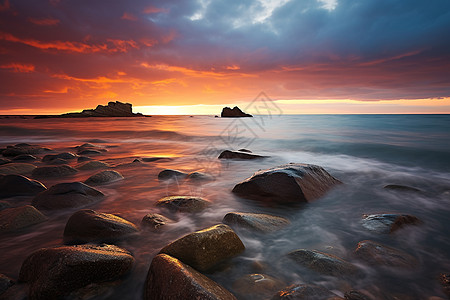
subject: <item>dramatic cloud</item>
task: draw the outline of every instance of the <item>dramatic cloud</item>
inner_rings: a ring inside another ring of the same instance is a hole
[[[0,88],[0,100],[3,107],[19,108],[46,107],[86,107],[114,98],[127,100],[137,105],[162,105],[217,104],[250,100],[262,90],[277,99],[331,99],[382,100],[450,97],[450,2],[446,0],[425,1],[415,0],[199,0],[132,1],[88,0],[71,1],[5,0],[0,3],[0,73],[3,84]]]

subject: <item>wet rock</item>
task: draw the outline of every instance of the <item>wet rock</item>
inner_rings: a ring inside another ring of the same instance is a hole
[[[84,156],[80,156],[79,158],[78,156],[77,162],[79,163],[88,161],[92,160],[92,158]]]
[[[442,273],[439,275],[439,279],[442,286],[442,288],[444,292],[450,300],[450,274],[448,273]]]
[[[0,211],[11,207],[11,206],[8,202],[4,201],[0,201]]]
[[[187,175],[188,174],[177,170],[167,169],[162,171],[158,174],[158,179],[161,180],[182,179],[184,179]]]
[[[274,296],[273,295],[272,300],[331,300],[344,299],[339,297],[335,294],[328,290],[322,287],[313,285],[305,284],[294,284],[280,291]]]
[[[210,205],[210,201],[203,198],[198,197],[184,196],[168,196],[170,197],[165,197],[157,201],[156,205],[162,207],[163,207],[175,212],[185,212],[194,213],[202,211]]]
[[[259,159],[267,157],[265,156],[264,156],[253,154],[247,152],[243,152],[226,150],[220,154],[218,158],[221,159]]]
[[[238,107],[236,105],[233,109],[226,107],[223,108],[221,113],[221,117],[254,117],[250,114],[245,113]]]
[[[200,271],[205,271],[213,267],[220,262],[237,255],[245,250],[243,243],[232,229],[226,225],[220,224],[187,235],[176,240],[163,248],[160,252],[174,257]]]
[[[134,224],[124,219],[112,214],[101,213],[91,210],[80,210],[72,215],[67,222],[64,231],[64,240],[71,243],[78,242],[114,242],[137,232],[138,230]]]
[[[26,196],[35,195],[41,192],[46,190],[46,188],[41,182],[33,180],[21,175],[16,175],[12,174],[10,175],[6,175],[0,178],[0,198],[4,198],[18,196]]]
[[[279,280],[271,276],[263,274],[248,274],[250,275],[245,275],[234,282],[232,286],[233,287],[233,291],[239,298],[251,300],[252,299],[258,300],[262,299],[266,299],[287,285]]]
[[[46,155],[43,157],[42,162],[50,162],[57,159],[71,160],[77,158],[77,155],[73,153],[69,152],[64,152],[62,153],[56,154],[52,154]]]
[[[88,161],[77,167],[77,169],[82,170],[92,170],[109,168],[110,167],[109,164],[99,161],[91,160],[93,161]]]
[[[37,159],[36,157],[30,154],[23,154],[21,155],[15,156],[15,157],[11,159],[16,162],[29,162],[36,161]]]
[[[401,185],[392,184],[384,186],[384,189],[395,190],[395,191],[410,192],[422,192],[421,190],[413,187]]]
[[[47,219],[43,214],[34,207],[29,205],[18,207],[12,208],[8,208],[0,211],[0,232],[6,232],[18,230],[24,228],[46,221]]]
[[[11,160],[5,158],[1,158],[0,156],[0,165],[3,165],[11,162]]]
[[[24,143],[20,143],[22,144],[17,144],[13,146],[7,146],[7,147],[2,153],[3,156],[8,157],[14,157],[25,154],[29,154],[33,155],[42,153],[48,150],[50,150],[49,149],[41,147],[37,145],[32,145]]]
[[[288,164],[265,170],[260,170],[247,179],[236,185],[232,191],[236,194],[244,198],[277,203],[281,204],[290,203],[310,202],[322,196],[334,186],[341,183],[341,182],[332,176],[320,166],[304,164]]]
[[[24,175],[31,174],[36,167],[34,165],[26,163],[7,163],[9,164],[0,165],[0,174],[2,175],[15,174],[20,175]]]
[[[100,172],[89,177],[85,182],[86,184],[95,186],[96,185],[100,185],[107,184],[119,181],[124,179],[124,178],[119,172],[111,170],[107,170]]]
[[[243,149],[238,149],[238,151],[243,152],[251,153],[253,152],[247,149],[241,148]]]
[[[117,280],[130,271],[135,260],[129,252],[116,246],[108,245],[97,246],[91,245],[79,245],[77,246],[62,246],[51,248],[43,248],[31,254],[23,263],[20,271],[19,280],[28,283],[30,287],[29,294],[29,299],[43,299],[47,300],[60,299],[74,291],[93,283],[97,283]]]
[[[200,172],[192,172],[188,174],[186,178],[188,181],[197,183],[200,182],[206,182],[215,181],[215,180],[214,176],[211,175],[206,173]]]
[[[416,266],[418,262],[416,258],[407,253],[403,251],[380,244],[370,240],[366,240],[358,243],[355,251],[355,255],[362,260],[372,265],[377,265],[393,267],[404,268],[412,268]]]
[[[328,275],[340,277],[345,276],[350,276],[354,275],[358,273],[357,267],[350,263],[336,256],[318,251],[314,250],[299,249],[288,253],[288,257],[296,263],[301,266],[312,270],[324,275]]]
[[[46,164],[57,165],[64,165],[68,164],[68,161],[64,159],[58,158],[55,159],[50,161]]]
[[[160,214],[150,213],[143,217],[141,224],[144,227],[149,228],[153,230],[157,230],[161,228],[163,226],[167,224],[172,222],[171,220]]]
[[[168,299],[187,300],[197,299],[208,300],[237,300],[231,293],[221,286],[204,275],[200,273],[188,265],[171,256],[163,254],[159,254],[153,259],[149,269],[144,288],[144,300],[164,300]]]
[[[75,147],[76,150],[78,155],[98,155],[103,153],[101,152],[107,152],[107,150],[102,147],[89,143],[85,143],[85,144],[78,146]]]
[[[39,167],[33,170],[32,175],[32,177],[39,178],[63,177],[66,176],[74,175],[78,171],[72,167],[68,165],[60,165],[58,166],[51,166]]]
[[[72,208],[82,207],[94,203],[103,199],[105,194],[81,182],[73,182],[71,183],[63,183],[57,184],[51,187],[46,191],[39,194],[33,199],[32,204],[39,209],[50,210]]]
[[[168,157],[145,157],[141,159],[143,160],[141,161],[146,162],[153,162],[161,160],[172,160],[172,158]]]
[[[0,274],[0,295],[2,294],[10,287],[14,284],[14,281],[10,278],[4,275],[5,274]]]
[[[411,215],[401,214],[373,214],[369,215],[363,215],[362,223],[363,227],[371,231],[382,233],[391,233],[401,228],[406,225],[417,225],[423,223],[416,217]]]
[[[345,300],[371,300],[371,298],[370,298],[364,294],[360,292],[355,290],[351,290],[351,291],[346,292],[344,296]]]
[[[98,150],[90,149],[84,149],[86,150],[82,150],[78,152],[77,153],[82,156],[85,155],[98,155],[102,154],[102,152]]]
[[[232,212],[225,215],[222,222],[228,225],[240,227],[260,232],[271,232],[276,231],[285,227],[289,225],[290,221],[285,218],[266,214],[252,213],[236,212]]]

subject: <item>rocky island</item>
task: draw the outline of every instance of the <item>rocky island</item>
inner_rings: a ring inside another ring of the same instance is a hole
[[[36,116],[35,119],[44,118],[74,118],[97,117],[144,117],[144,115],[140,113],[132,113],[132,104],[128,103],[123,103],[119,101],[114,102],[110,101],[106,106],[102,105],[98,105],[95,109],[86,109],[81,112],[66,113],[64,114],[52,116],[48,115],[42,116]]]
[[[245,113],[238,107],[236,106],[232,109],[228,107],[224,107],[221,114],[221,117],[254,117],[250,114]]]

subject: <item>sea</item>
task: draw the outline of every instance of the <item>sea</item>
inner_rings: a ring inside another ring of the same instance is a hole
[[[289,218],[291,225],[278,231],[264,234],[235,229],[246,248],[245,252],[225,263],[223,267],[206,275],[236,294],[239,299],[271,299],[270,293],[262,298],[249,292],[244,294],[236,292],[237,282],[247,274],[262,273],[278,279],[287,285],[304,283],[322,286],[342,297],[347,290],[360,290],[376,299],[431,299],[435,297],[445,297],[438,279],[440,273],[450,272],[450,115],[286,115],[281,113],[242,118],[223,118],[212,116],[159,116],[128,118],[35,119],[29,116],[0,117],[0,148],[20,143],[36,144],[53,149],[53,153],[77,151],[73,148],[89,142],[108,151],[92,158],[105,162],[124,176],[125,180],[96,187],[106,195],[106,199],[88,207],[100,212],[116,214],[140,226],[141,220],[147,213],[163,213],[176,221],[157,232],[142,230],[137,237],[119,242],[119,246],[130,251],[136,259],[133,269],[123,282],[94,299],[142,299],[144,283],[152,258],[167,244],[185,235],[220,223],[227,212],[266,213]],[[241,198],[231,192],[235,185],[258,171],[289,163],[302,163],[319,165],[343,183],[319,199],[301,206],[278,206]],[[63,232],[67,220],[76,210],[44,212],[50,220],[21,231],[0,235],[0,272],[17,280],[22,261],[39,248],[63,245]],[[298,267],[286,261],[286,254],[297,249],[317,250],[335,255],[355,264],[364,275],[351,280],[321,275]],[[405,251],[418,260],[416,268],[404,270],[391,267],[371,266],[356,258],[354,252],[358,241],[371,240]],[[367,230],[362,224],[362,215],[377,213],[397,213],[414,215],[422,221],[421,225],[407,226],[391,234],[382,234]],[[212,205],[200,214],[181,213],[170,215],[154,205],[158,199],[173,195],[187,195],[203,197],[211,201]],[[182,180],[168,183],[158,180],[158,173],[166,168],[189,172],[200,171],[214,176],[215,181],[191,184]],[[251,160],[218,160],[221,151],[246,149],[267,158]],[[61,182],[83,181],[96,172],[86,170],[65,178],[39,179],[48,187]],[[387,190],[383,187],[390,184],[404,185],[420,189],[418,193]],[[30,204],[32,196],[1,199],[15,206]],[[73,168],[78,165],[76,160],[69,163]],[[46,164],[38,160],[34,165],[41,166]],[[143,163],[131,163],[138,158]]]

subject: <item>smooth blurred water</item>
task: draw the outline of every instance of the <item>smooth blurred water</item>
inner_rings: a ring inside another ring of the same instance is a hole
[[[204,213],[169,215],[177,221],[161,233],[143,232],[137,238],[118,244],[132,252],[136,259],[135,268],[122,284],[107,299],[141,299],[144,280],[152,257],[166,244],[183,235],[221,222],[224,215],[229,211],[263,212],[287,217],[293,224],[280,231],[269,234],[255,234],[237,230],[247,250],[222,270],[207,275],[233,291],[233,282],[242,275],[255,272],[251,263],[258,260],[266,265],[265,273],[279,278],[289,284],[298,282],[315,283],[326,287],[341,295],[350,288],[368,290],[381,299],[391,299],[389,295],[399,294],[410,299],[426,299],[431,296],[443,296],[437,278],[439,272],[450,272],[450,238],[448,231],[450,224],[450,115],[283,115],[236,119],[225,119],[208,116],[155,116],[150,118],[114,119],[0,119],[0,147],[23,142],[38,144],[59,151],[74,151],[73,147],[89,141],[109,151],[95,158],[109,163],[126,178],[122,182],[98,187],[108,198],[90,208],[103,212],[115,213],[137,224],[148,212],[161,212],[154,205],[157,200],[168,195],[193,195],[205,197],[214,203]],[[239,198],[231,193],[233,186],[256,171],[291,162],[317,164],[345,183],[318,200],[298,208],[264,206],[256,202]],[[49,221],[20,232],[0,235],[0,272],[17,279],[22,261],[31,253],[39,248],[61,244],[65,223],[74,210],[47,214]],[[283,257],[288,252],[300,248],[314,249],[335,254],[357,264],[364,270],[365,276],[350,282],[299,270],[285,263]],[[354,258],[352,254],[358,241],[370,239],[404,250],[418,258],[420,265],[412,271],[404,272],[392,269],[368,267]],[[420,226],[411,226],[391,235],[380,235],[365,230],[360,223],[362,214],[393,212],[413,214],[425,222]],[[201,185],[191,185],[182,182],[168,185],[158,181],[157,174],[166,167],[186,171],[204,171],[216,176],[216,181]],[[270,157],[262,160],[242,161],[222,161],[217,159],[218,154],[225,149],[235,150],[245,148]],[[73,177],[41,181],[48,187],[58,182],[83,181],[97,171],[81,171]],[[424,193],[414,194],[388,191],[382,188],[388,184],[400,184],[420,188]],[[167,157],[171,159],[145,163],[141,165],[129,164],[137,157]],[[18,197],[5,200],[16,206],[30,203],[32,197]]]

